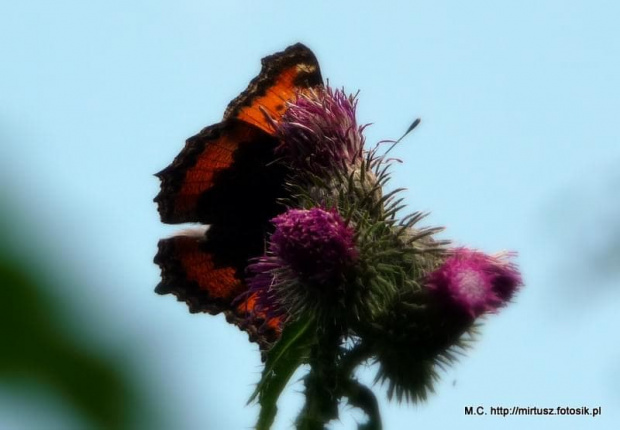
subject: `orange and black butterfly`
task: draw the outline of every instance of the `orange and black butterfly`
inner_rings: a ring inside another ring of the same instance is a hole
[[[258,342],[261,348],[267,348],[279,335],[279,320],[254,311],[255,296],[247,294],[245,279],[248,260],[263,254],[266,239],[271,230],[269,220],[285,210],[278,200],[286,196],[285,181],[287,167],[275,162],[274,151],[278,144],[272,124],[279,122],[287,108],[287,102],[292,101],[301,93],[323,85],[319,65],[313,53],[302,44],[296,44],[276,54],[263,58],[261,72],[250,83],[247,89],[231,102],[225,111],[222,122],[206,127],[198,134],[188,139],[184,148],[170,165],[156,175],[161,181],[161,190],[155,198],[162,222],[171,224],[184,223],[201,223],[209,226],[206,233],[185,233],[159,241],[155,262],[161,269],[161,281],[155,291],[160,294],[173,294],[188,305],[190,312],[224,313],[229,321],[249,333],[250,340]]]

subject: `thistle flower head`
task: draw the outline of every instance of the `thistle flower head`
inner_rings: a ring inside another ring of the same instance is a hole
[[[495,256],[490,256],[480,252],[463,248],[456,248],[441,266],[427,276],[426,285],[431,292],[444,304],[473,319],[487,312],[494,312],[499,308],[505,305],[512,297],[514,293],[522,284],[521,276],[515,265],[507,260],[512,254],[503,254]]]
[[[328,85],[327,87],[300,94],[296,100],[290,103],[287,110],[277,128],[277,134],[281,142],[278,150],[295,169],[304,169],[316,174],[325,170],[344,169],[362,160],[364,141],[362,132],[365,127],[357,125],[355,114],[357,102],[356,97],[352,95],[347,95],[341,90],[332,90]]]
[[[353,238],[354,232],[334,209],[330,211],[319,208],[306,209],[293,209],[273,219],[275,230],[271,238],[270,251],[301,277],[322,283],[332,280],[354,261],[357,256]]]
[[[336,210],[326,210],[318,207],[310,209],[292,209],[272,219],[275,229],[270,241],[268,254],[258,259],[249,266],[249,290],[258,294],[258,309],[275,314],[296,313],[301,308],[315,301],[318,289],[327,288],[340,280],[345,273],[357,260],[358,252],[355,246],[353,229],[348,226]]]

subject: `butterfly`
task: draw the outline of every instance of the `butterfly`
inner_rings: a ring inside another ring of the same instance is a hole
[[[299,43],[262,59],[262,69],[243,92],[228,104],[221,122],[207,127],[186,141],[186,145],[170,165],[155,175],[161,180],[161,190],[155,198],[162,223],[198,223],[209,225],[207,229],[187,231],[160,241],[154,261],[161,268],[161,281],[154,290],[160,294],[172,294],[189,306],[189,312],[224,313],[228,321],[248,333],[251,341],[257,342],[262,350],[267,349],[279,336],[281,321],[254,310],[256,297],[248,293],[245,279],[248,260],[263,254],[266,240],[272,228],[269,220],[286,210],[279,201],[288,194],[285,187],[286,167],[276,162],[275,150],[279,143],[274,128],[286,111],[288,102],[292,101],[301,93],[315,90],[323,86],[319,64],[314,54],[305,46]]]

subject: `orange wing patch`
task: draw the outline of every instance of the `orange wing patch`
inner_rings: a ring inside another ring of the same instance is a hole
[[[214,176],[219,172],[231,166],[234,161],[234,154],[240,143],[252,141],[258,137],[257,130],[238,123],[234,123],[225,128],[225,132],[220,132],[215,138],[204,145],[204,150],[198,157],[194,166],[186,170],[185,178],[177,195],[175,209],[178,215],[189,214],[197,207],[197,203],[199,196],[214,185]],[[196,139],[202,139],[202,132]]]
[[[195,165],[187,169],[185,173],[185,177],[179,190],[176,196],[174,210],[174,217],[180,219],[188,217],[196,207],[199,196],[204,192],[213,186],[214,175],[219,171],[228,167],[233,163],[233,154],[238,145],[238,132],[229,134],[222,134],[213,138],[204,147],[204,149],[197,159]]]
[[[191,312],[205,312],[213,314],[232,309],[231,303],[246,287],[242,280],[236,276],[236,268],[229,266],[218,266],[214,263],[212,255],[201,248],[205,244],[204,236],[176,236],[168,239],[164,239],[159,242],[159,250],[154,261],[161,267],[162,280],[155,290],[161,294],[172,293],[181,301],[185,301],[189,306]]]
[[[264,116],[267,115],[277,123],[285,112],[287,102],[293,101],[298,94],[323,85],[321,74],[317,59],[309,49],[301,44],[289,46],[285,51],[263,58],[262,63],[262,69],[259,75],[251,81],[247,89],[230,103],[224,115],[224,119],[237,118],[255,126],[270,134],[275,131],[270,120]]]
[[[257,294],[253,293],[243,300],[236,308],[236,314],[245,316],[247,318],[251,318],[256,321],[261,321],[260,329],[264,332],[272,333],[278,336],[281,332],[283,320],[279,317],[270,317],[264,312],[256,310]]]
[[[233,266],[216,264],[213,254],[203,249],[209,240],[200,233],[176,236],[159,241],[159,249],[154,262],[160,266],[162,279],[155,291],[160,294],[174,294],[178,300],[186,303],[192,313],[203,312],[214,314],[224,313],[228,321],[248,333],[251,340],[257,342],[264,351],[278,338],[281,331],[281,320],[277,318],[269,318],[265,313],[255,311],[256,295],[251,295],[240,300],[247,288],[244,280],[239,277],[237,269]]]
[[[260,128],[270,134],[275,132],[273,125],[264,115],[268,115],[272,121],[278,122],[284,114],[287,108],[286,104],[290,101],[294,100],[300,92],[308,91],[306,89],[297,87],[295,83],[301,72],[310,72],[315,70],[314,66],[302,64],[287,68],[280,73],[271,87],[265,89],[265,95],[256,97],[253,101],[251,105],[242,107],[237,114],[237,118]]]
[[[209,222],[200,213],[199,200],[203,194],[214,187],[218,173],[231,168],[235,161],[235,154],[241,144],[255,142],[260,145],[264,142],[267,135],[259,129],[237,120],[231,120],[205,128],[198,134],[188,139],[185,147],[170,165],[160,172],[156,174],[162,182],[160,192],[155,198],[162,221],[168,223],[199,222]]]
[[[210,297],[217,299],[222,299],[231,301],[241,293],[245,287],[241,281],[236,276],[236,269],[232,267],[217,267],[214,263],[212,254],[201,251],[199,247],[202,240],[187,236],[178,236],[174,238],[175,252],[186,274],[187,281],[196,283],[199,289],[208,293]]]

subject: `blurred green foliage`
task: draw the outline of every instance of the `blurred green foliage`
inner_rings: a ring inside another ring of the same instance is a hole
[[[57,279],[39,256],[34,255],[26,260],[24,250],[18,250],[19,242],[12,239],[17,224],[6,214],[6,200],[1,198],[0,207],[4,208],[0,216],[0,341],[2,345],[0,355],[0,383],[11,392],[41,388],[57,396],[60,404],[66,404],[72,409],[81,424],[94,428],[116,429],[134,427],[137,413],[144,413],[144,402],[125,362],[116,362],[106,357],[101,348],[97,351],[97,343],[82,339],[75,333],[67,332],[67,327],[80,327],[80,322],[66,314],[66,309],[48,293],[54,288],[60,290]],[[37,414],[36,401],[29,408],[28,413]],[[62,270],[68,271],[71,277],[71,269],[63,266]],[[59,424],[49,423],[52,428]]]

